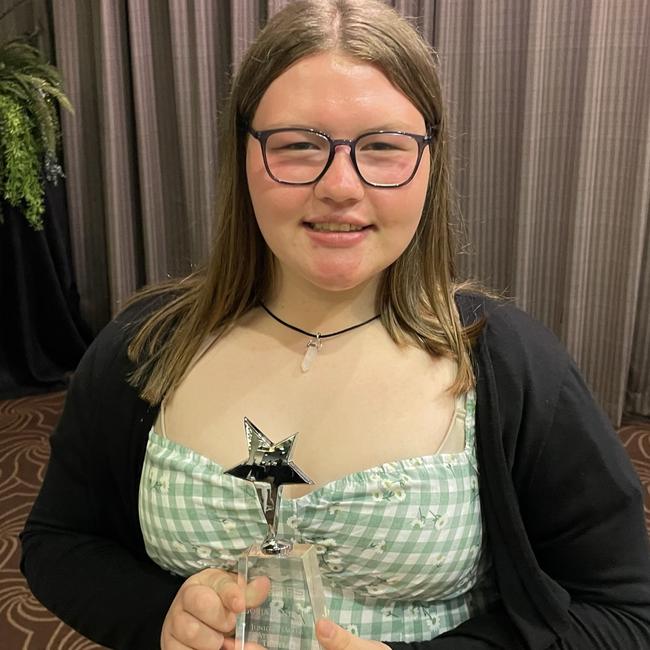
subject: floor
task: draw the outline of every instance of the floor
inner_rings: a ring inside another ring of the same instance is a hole
[[[43,477],[49,453],[48,437],[59,416],[65,393],[55,393],[0,402],[0,636],[3,650],[96,650],[100,647],[74,632],[46,610],[35,600],[18,569],[20,551],[17,537],[22,528]],[[646,495],[646,524],[650,534],[650,420],[629,418],[618,432],[632,459],[641,479]]]

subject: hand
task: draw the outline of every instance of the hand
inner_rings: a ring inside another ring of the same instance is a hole
[[[324,650],[377,650],[381,649],[390,650],[388,646],[380,642],[362,639],[355,636],[346,630],[335,624],[327,619],[320,619],[316,625],[316,632],[318,640]]]
[[[237,614],[245,609],[258,606],[266,599],[271,585],[267,578],[256,578],[246,586],[238,584],[236,575],[217,569],[206,569],[190,577],[183,583],[169,609],[161,630],[161,650],[213,650],[223,648],[234,647],[234,641],[226,638],[234,632]]]

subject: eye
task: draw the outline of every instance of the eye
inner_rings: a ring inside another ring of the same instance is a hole
[[[294,142],[286,143],[276,148],[279,148],[289,150],[294,150],[301,151],[319,149],[319,147],[312,142],[302,141],[300,142]]]
[[[303,131],[281,131],[271,134],[267,141],[267,150],[276,153],[287,152],[285,153],[321,152],[330,149],[327,141],[318,135]]]
[[[370,142],[364,143],[363,142],[362,149],[366,151],[387,151],[399,149],[395,144],[389,142],[374,141]]]
[[[362,152],[373,153],[410,152],[417,147],[417,142],[411,137],[405,134],[391,133],[373,133],[361,138],[358,143],[358,151]]]

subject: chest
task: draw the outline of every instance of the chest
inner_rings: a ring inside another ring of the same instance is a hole
[[[156,424],[156,430],[172,440],[188,447],[227,468],[237,464],[249,455],[242,421],[246,416],[275,443],[298,431],[293,457],[295,462],[318,486],[352,473],[390,461],[437,453],[453,420],[455,397],[447,390],[453,381],[456,365],[448,359],[436,359],[413,347],[397,347],[378,323],[356,337],[333,339],[324,344],[308,373],[302,373],[300,366],[303,349],[279,344],[256,332],[243,329],[234,331],[208,348],[192,367],[176,390],[167,400]],[[309,492],[309,486],[285,486],[285,497],[290,498]],[[464,440],[458,440],[458,448],[445,451],[460,451]]]

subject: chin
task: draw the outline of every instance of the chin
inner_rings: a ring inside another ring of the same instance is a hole
[[[358,290],[368,286],[378,286],[385,272],[394,261],[390,259],[376,260],[374,264],[363,264],[371,261],[367,259],[345,262],[325,264],[314,264],[310,266],[304,267],[303,277],[316,286],[325,290],[338,292]]]
[[[320,289],[333,292],[344,292],[362,288],[367,285],[379,279],[379,274],[373,275],[363,275],[355,274],[353,275],[344,275],[334,276],[330,275],[308,276],[305,278]]]

